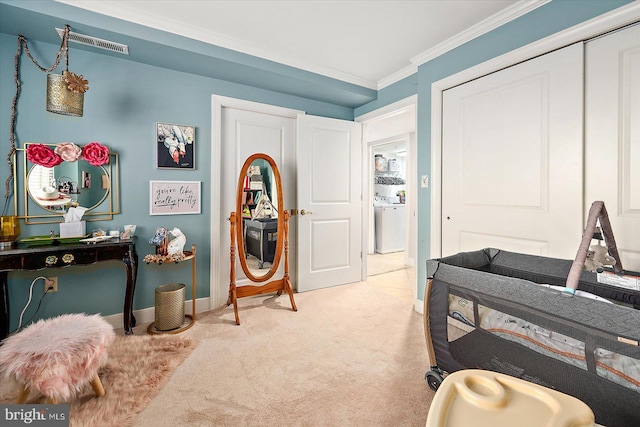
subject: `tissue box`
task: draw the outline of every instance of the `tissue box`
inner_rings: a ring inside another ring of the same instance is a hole
[[[80,221],[78,222],[68,222],[60,223],[60,238],[77,237],[84,237],[86,234],[86,221]]]

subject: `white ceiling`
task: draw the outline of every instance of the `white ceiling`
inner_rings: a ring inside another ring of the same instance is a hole
[[[418,65],[527,12],[550,0],[415,0],[411,1],[361,0],[291,0],[287,1],[255,0],[220,1],[216,0],[55,0],[69,5],[231,49],[370,88],[379,89],[415,72]]]

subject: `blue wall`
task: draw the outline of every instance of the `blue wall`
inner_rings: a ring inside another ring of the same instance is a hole
[[[89,81],[90,89],[85,96],[84,117],[74,118],[45,112],[45,76],[23,55],[17,133],[19,146],[26,142],[54,143],[68,141],[83,145],[91,141],[99,141],[120,154],[121,213],[109,222],[88,223],[88,229],[128,224],[138,224],[138,251],[141,257],[154,250],[146,242],[158,226],[180,227],[188,237],[188,245],[196,244],[198,248],[197,298],[209,297],[210,267],[210,221],[211,95],[216,94],[302,110],[311,114],[348,120],[418,93],[418,175],[430,175],[431,83],[626,4],[632,0],[556,0],[420,66],[417,73],[379,91],[375,100],[355,109],[208,77],[198,73],[179,72],[167,67],[147,65],[118,57],[72,48],[70,70],[83,74]],[[59,276],[59,292],[46,297],[37,318],[78,311],[97,312],[108,315],[122,312],[124,288],[124,270],[118,261],[100,265],[41,271],[42,275]],[[196,167],[195,171],[159,170],[154,167],[154,124],[159,121],[196,126]],[[148,216],[148,180],[202,180],[202,215]],[[15,92],[13,61],[17,37],[0,32],[0,152],[3,158],[9,147],[9,124],[11,100]],[[189,268],[183,265],[158,266],[141,264],[134,306],[135,310],[154,306],[154,288],[161,283],[189,281]],[[418,196],[418,281],[422,298],[426,278],[423,266],[430,254],[430,189],[420,189]],[[18,316],[28,298],[28,285],[38,273],[30,272],[10,273],[11,328],[16,328]],[[31,52],[45,65],[50,65],[60,45],[30,41]],[[22,236],[48,234],[53,225],[23,225]],[[0,179],[3,184],[9,171],[3,159],[0,171]],[[327,89],[342,89],[339,83],[326,79]],[[110,20],[95,14],[86,23]],[[40,280],[34,290],[37,299],[43,287]],[[36,303],[24,314],[27,320],[33,314]],[[191,298],[189,285],[186,298]]]
[[[89,90],[85,95],[84,116],[80,118],[52,114],[45,110],[46,74],[37,69],[24,54],[21,60],[22,90],[18,105],[17,140],[19,148],[26,142],[56,143],[70,141],[80,145],[93,141],[102,142],[120,155],[120,193],[121,213],[108,222],[87,222],[87,230],[137,223],[138,251],[141,258],[155,249],[147,241],[159,226],[179,227],[188,237],[187,246],[197,244],[197,298],[208,297],[210,288],[210,223],[211,95],[216,94],[302,110],[311,114],[353,120],[353,110],[349,108],[139,63],[91,52],[71,50],[70,70],[84,75],[89,81]],[[10,289],[11,329],[17,327],[18,317],[28,298],[29,283],[38,275],[59,276],[59,291],[46,297],[36,318],[48,317],[66,312],[98,312],[109,315],[122,312],[125,278],[124,268],[120,262],[107,262],[99,265],[47,270],[39,272],[13,272],[9,274]],[[155,169],[155,125],[158,121],[196,126],[195,171]],[[149,180],[179,180],[202,181],[202,215],[149,216]],[[0,32],[0,152],[3,158],[0,175],[3,185],[9,170],[4,159],[9,148],[11,101],[15,93],[13,58],[17,44],[17,37]],[[184,264],[159,266],[140,264],[133,310],[154,306],[154,290],[160,283],[181,282],[188,284],[186,298],[190,299],[190,267]],[[29,41],[29,47],[33,55],[46,67],[52,64],[60,45]],[[22,237],[47,234],[53,229],[58,233],[58,224],[26,225],[22,224]],[[33,314],[43,287],[42,281],[38,281],[34,290],[34,301],[24,316],[26,321]]]
[[[412,95],[408,89],[413,82],[418,95],[417,116],[417,177],[424,175],[430,176],[430,186],[439,185],[439,177],[431,177],[431,85],[435,82],[513,50],[531,43],[632,2],[632,0],[555,0],[521,17],[491,31],[419,66],[416,74],[379,91],[378,99],[355,109],[355,117],[359,116]],[[425,261],[430,258],[430,243],[431,235],[430,224],[431,216],[430,189],[419,188],[418,193],[418,256],[416,262],[418,282],[418,297],[423,300],[426,281]]]

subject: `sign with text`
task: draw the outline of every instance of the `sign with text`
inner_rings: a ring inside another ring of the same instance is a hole
[[[69,418],[69,404],[58,404],[54,405],[40,404],[0,404],[0,425],[5,426],[28,426],[59,427],[67,427],[70,425]]]
[[[150,215],[201,214],[201,181],[150,181]]]

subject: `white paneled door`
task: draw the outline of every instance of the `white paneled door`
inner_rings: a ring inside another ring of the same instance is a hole
[[[298,247],[298,291],[306,291],[359,281],[361,277],[361,175],[361,123],[304,115],[299,115],[297,123],[297,139],[298,153],[297,157]]]
[[[583,142],[583,46],[579,43],[445,91],[443,95],[442,196],[442,256],[489,247],[519,252],[569,259],[574,257],[582,235],[583,215]]]
[[[585,177],[585,212],[593,201],[600,200],[605,202],[624,270],[640,271],[640,24],[588,42],[586,46]]]
[[[222,108],[221,117],[222,128],[221,169],[221,190],[220,205],[222,218],[228,218],[231,212],[236,210],[236,193],[240,171],[246,159],[256,153],[264,153],[273,158],[281,174],[285,209],[295,206],[295,187],[296,183],[295,168],[295,137],[296,119],[283,116],[255,111],[249,111],[237,108]],[[230,247],[229,222],[224,221],[221,237],[221,247],[228,250],[221,253],[225,261],[220,263],[222,285],[228,290],[229,276],[229,255],[228,248]],[[237,280],[238,285],[249,284],[241,268],[236,268]],[[295,226],[290,226],[290,246],[295,251]],[[284,267],[282,262],[275,277],[281,277]]]

